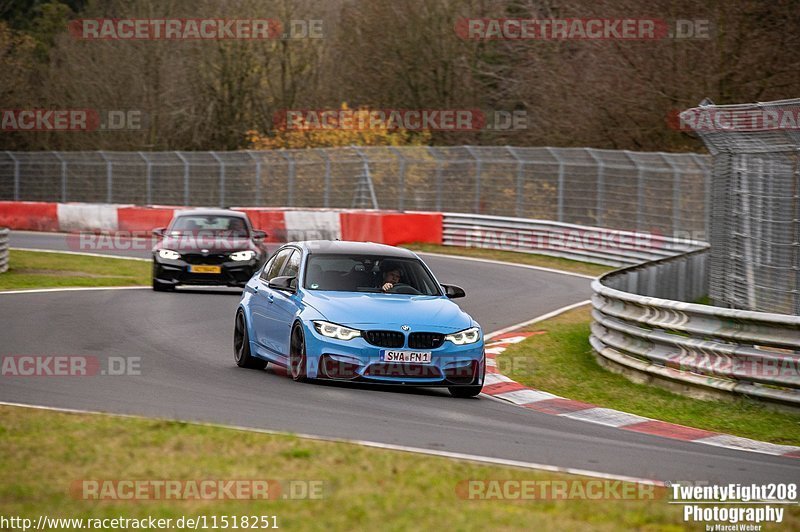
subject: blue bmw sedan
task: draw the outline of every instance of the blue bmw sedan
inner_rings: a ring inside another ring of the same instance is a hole
[[[472,397],[479,394],[483,385],[485,369],[484,339],[480,326],[451,300],[465,295],[462,288],[440,284],[422,260],[412,251],[380,244],[337,241],[307,241],[287,244],[280,248],[246,284],[235,318],[234,351],[236,363],[241,367],[263,369],[269,362],[286,368],[294,380],[322,379],[420,386],[447,387],[454,397]]]

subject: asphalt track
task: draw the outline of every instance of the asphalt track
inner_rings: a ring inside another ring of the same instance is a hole
[[[80,377],[0,377],[0,401],[228,424],[445,451],[659,480],[762,483],[800,480],[800,460],[746,452],[660,438],[544,414],[486,398],[454,399],[444,390],[394,388],[329,384],[299,384],[272,372],[237,369],[232,356],[233,317],[240,293],[226,290],[180,290],[174,293],[157,293],[146,289],[0,294],[0,355],[86,355],[99,357],[141,357],[141,375]],[[463,285],[468,295],[461,303],[489,332],[588,298],[590,291],[588,279],[506,265],[430,256],[425,259],[440,281]],[[25,248],[70,249],[62,234],[14,233],[10,245]],[[147,256],[147,251],[120,253]]]

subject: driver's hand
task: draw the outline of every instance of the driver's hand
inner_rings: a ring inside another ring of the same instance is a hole
[[[388,282],[383,285],[382,286],[382,290],[385,291],[389,291],[394,286],[393,283],[390,283]]]

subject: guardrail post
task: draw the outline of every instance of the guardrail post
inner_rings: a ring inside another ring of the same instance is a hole
[[[184,206],[189,206],[190,182],[190,171],[189,164],[188,160],[184,157],[182,153],[175,151],[176,155],[183,161],[184,165]]]
[[[680,218],[680,204],[681,200],[680,189],[680,180],[682,173],[680,169],[672,160],[669,156],[675,154],[666,154],[662,152],[659,152],[660,157],[666,162],[672,171],[673,182],[672,193],[672,225],[673,237],[678,234]]]
[[[565,174],[565,164],[557,150],[547,146],[547,150],[558,162],[557,200],[557,221],[562,222],[564,221],[564,196]]]
[[[708,166],[708,157],[699,155],[699,154],[690,153],[689,155],[695,163],[702,171],[704,178],[704,193],[705,197],[703,203],[705,209],[704,216],[704,230],[705,238],[702,240],[710,240],[710,236],[711,200],[712,188],[711,190],[712,180],[712,174]]]
[[[482,161],[476,154],[472,146],[464,146],[467,151],[468,151],[475,161],[475,190],[474,209],[474,213],[480,214],[481,210],[480,208],[481,188]]]
[[[604,199],[605,185],[605,164],[603,159],[596,154],[594,149],[586,148],[586,150],[595,161],[597,163],[596,186],[597,191],[596,196],[596,210],[595,221],[597,226],[604,227],[604,219],[605,203]]]
[[[66,204],[67,200],[67,164],[61,155],[57,152],[53,151],[53,155],[60,161],[61,167],[61,202]]]
[[[280,150],[281,154],[287,162],[287,207],[294,207],[294,196],[295,174],[295,161],[293,157],[288,154],[285,150]]]
[[[637,172],[637,196],[636,219],[636,224],[635,226],[637,231],[641,231],[643,226],[643,216],[645,199],[644,190],[644,168],[639,163],[632,153],[628,150],[624,150],[624,153],[633,164]]]
[[[373,210],[379,208],[371,176],[368,157],[363,152],[361,147],[353,145],[349,146],[353,149],[362,160],[364,176],[371,201]]]
[[[225,164],[223,160],[219,157],[215,151],[211,151],[210,153],[219,164],[219,204],[221,208],[225,208]]]
[[[14,200],[19,202],[20,182],[20,166],[19,161],[15,155],[10,151],[5,151],[14,163]]]
[[[436,197],[435,210],[441,212],[442,210],[442,195],[444,162],[439,156],[436,148],[429,146],[427,148],[428,153],[435,159],[437,164],[435,176]]]
[[[152,205],[152,163],[143,152],[139,151],[138,154],[145,162],[146,166],[146,205]]]
[[[795,169],[793,183],[793,192],[795,228],[793,241],[793,259],[792,263],[795,271],[795,288],[793,292],[794,302],[794,313],[800,316],[800,168],[796,164]],[[798,147],[796,160],[800,161],[800,147]]]
[[[252,150],[247,150],[249,157],[254,161],[255,165],[254,185],[255,191],[255,206],[261,206],[261,160],[255,157]]]
[[[406,160],[404,155],[396,147],[390,146],[389,149],[396,154],[400,162],[399,171],[399,183],[398,206],[398,211],[404,211],[405,185]]]
[[[103,151],[99,151],[99,153],[106,163],[106,187],[107,185],[106,203],[113,204],[113,183],[112,166],[112,162],[108,158]]]
[[[513,147],[507,145],[505,148],[517,162],[516,187],[516,206],[515,211],[517,217],[523,217],[523,206],[522,202],[524,182],[524,170],[525,162],[518,155]]]
[[[330,204],[331,175],[331,162],[329,157],[325,149],[321,148],[317,148],[317,150],[322,156],[325,162],[324,190],[323,205],[325,208],[329,208]]]

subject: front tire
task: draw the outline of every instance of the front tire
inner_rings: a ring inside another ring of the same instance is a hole
[[[157,279],[153,278],[152,283],[152,290],[159,292],[164,292],[171,291],[175,288],[171,285],[157,280]]]
[[[234,359],[239,367],[251,369],[259,369],[263,370],[268,364],[265,360],[251,356],[249,337],[244,314],[240,309],[236,316],[234,335]]]
[[[470,398],[475,397],[481,393],[483,386],[483,384],[472,385],[450,386],[448,389],[452,397],[459,398]],[[473,381],[483,382],[485,378],[486,358],[485,360],[485,353],[481,365],[481,370],[482,374]]]
[[[307,381],[307,360],[304,337],[302,327],[297,323],[293,329],[291,334],[289,363],[291,376],[294,381],[303,382]]]
[[[469,398],[474,397],[480,394],[482,390],[482,385],[467,385],[463,386],[455,386],[447,387],[451,395],[456,398]]]

